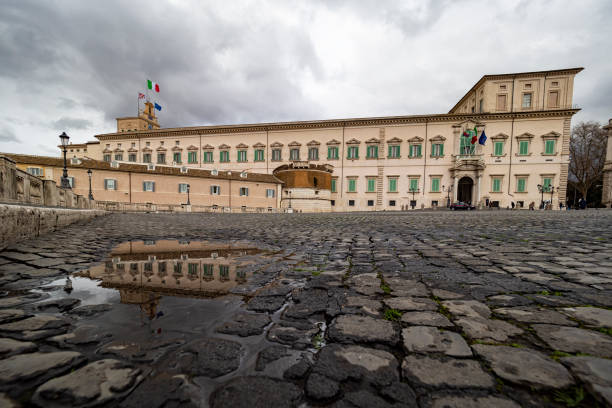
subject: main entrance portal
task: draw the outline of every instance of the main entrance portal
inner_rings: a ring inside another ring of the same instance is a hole
[[[470,203],[472,202],[473,180],[468,177],[464,177],[459,180],[458,185],[457,196],[457,200],[463,202]]]

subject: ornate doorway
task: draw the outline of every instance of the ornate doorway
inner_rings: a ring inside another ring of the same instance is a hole
[[[459,180],[458,184],[457,195],[457,200],[462,202],[471,203],[473,195],[472,196],[474,181],[469,177],[464,177]]]

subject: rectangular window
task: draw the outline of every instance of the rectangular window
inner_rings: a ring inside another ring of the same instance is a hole
[[[259,162],[264,161],[264,150],[262,149],[256,149],[254,153],[254,161]]]
[[[210,186],[210,194],[213,195],[220,195],[220,186],[215,185],[211,185],[213,186]]]
[[[400,156],[400,146],[398,145],[389,145],[388,148],[388,157],[391,158],[399,158]]]
[[[501,178],[493,178],[492,183],[492,191],[495,192],[501,192]]]
[[[143,191],[148,192],[154,192],[155,190],[155,182],[153,181],[144,181],[143,184]]]
[[[410,184],[409,191],[418,191],[419,187],[419,181],[417,178],[414,178],[410,179]]]
[[[519,155],[528,155],[529,145],[529,141],[527,140],[522,140],[520,141],[519,142]]]
[[[396,200],[390,200],[389,202],[389,206],[396,206]]]
[[[197,156],[197,152],[193,151],[189,151],[191,152],[188,152],[188,163],[197,163],[198,161]]]
[[[179,186],[178,191],[180,193],[187,193],[188,188],[188,184],[184,183],[179,183],[178,188]]]
[[[151,155],[150,153],[144,153],[143,156],[143,162],[146,163],[150,163],[152,162]]]
[[[281,149],[273,149],[272,152],[272,161],[281,161],[282,159],[281,153]]]
[[[357,146],[349,146],[347,152],[347,159],[358,159],[359,153],[359,147]]]
[[[203,275],[210,277],[213,275],[214,264],[203,264],[202,266],[203,271]]]
[[[357,180],[353,178],[349,179],[348,180],[348,192],[356,192],[356,182]]]
[[[273,189],[266,189],[266,197],[269,198],[274,198],[275,196],[275,190]]]
[[[409,150],[409,157],[421,157],[422,149],[422,145],[420,144],[411,144]]]
[[[481,114],[484,110],[484,101],[485,100],[481,99],[479,101],[479,111]]]
[[[431,192],[440,192],[440,178],[432,178],[431,183]]]
[[[105,190],[116,190],[117,188],[117,183],[115,179],[106,179],[105,178],[104,183]]]
[[[42,168],[34,167],[28,167],[27,170],[28,173],[35,176],[42,176],[43,174]]]
[[[111,156],[112,158],[111,154],[104,154],[103,157],[103,161],[108,162],[112,161],[111,160]]]
[[[224,151],[220,151],[220,162],[229,162],[229,151],[227,150],[222,150]]]
[[[368,200],[367,202],[367,206],[374,206],[374,200]]]
[[[522,108],[531,108],[532,104],[532,94],[530,93],[525,93],[523,94],[522,103]]]
[[[206,163],[212,163],[213,161],[213,152],[211,151],[205,151],[203,154],[203,162]]]
[[[337,192],[337,180],[336,178],[332,178],[331,181],[331,192],[333,193]]]
[[[240,162],[246,162],[247,160],[247,151],[245,150],[238,150],[237,155],[237,161]]]
[[[123,161],[123,154],[119,153],[118,153],[116,154],[115,155],[115,159],[113,160],[118,161]]]
[[[248,188],[246,187],[240,187],[239,194],[241,196],[246,196],[250,195],[248,193]]]
[[[173,162],[177,163],[181,163],[181,154],[180,152],[176,152],[174,153],[173,154]]]
[[[436,143],[432,144],[432,156],[435,157],[442,157],[444,154],[444,148],[443,150],[444,145],[440,143]]]
[[[74,177],[67,177],[69,186],[72,188],[74,188],[75,184]]]
[[[369,145],[367,148],[367,158],[371,159],[378,158],[378,146],[376,145]]]
[[[225,279],[229,278],[229,266],[225,265],[219,265],[219,273],[220,277]]]
[[[157,163],[160,164],[165,164],[165,153],[158,153],[157,158]]]
[[[128,161],[131,162],[136,162],[137,160],[137,155],[132,153],[128,155]]]
[[[558,107],[559,105],[559,92],[557,91],[550,91],[548,97],[548,106],[551,107]]]
[[[507,95],[497,95],[497,101],[496,110],[499,111],[504,111],[507,109],[506,106]]]
[[[294,148],[290,149],[290,160],[296,160],[294,161],[300,160],[300,149],[298,148]]]
[[[397,192],[397,183],[398,179],[396,178],[389,178],[388,181],[388,192]]]
[[[317,147],[310,147],[308,150],[308,160],[319,160],[319,148]]]
[[[339,150],[337,146],[329,146],[328,149],[328,159],[333,160],[335,160],[339,158]]]
[[[367,192],[375,192],[376,190],[376,179],[374,178],[368,178],[367,181]]]
[[[543,184],[544,190],[545,192],[549,192],[552,185],[552,178],[546,177],[547,178],[543,178]]]
[[[494,155],[497,156],[502,156],[503,154],[503,152],[504,142],[498,141],[499,142],[494,142]]]
[[[192,276],[197,275],[198,273],[199,265],[196,263],[188,263],[188,274]]]
[[[348,205],[351,206],[355,206],[355,200],[348,200]]]
[[[526,190],[526,179],[524,178],[518,178],[517,181],[517,192],[525,192]]]
[[[546,140],[545,143],[545,154],[550,155],[554,154],[555,152],[555,140]]]

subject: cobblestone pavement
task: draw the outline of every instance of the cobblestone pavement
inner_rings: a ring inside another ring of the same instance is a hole
[[[9,247],[0,254],[0,407],[11,406],[232,407],[479,407],[612,406],[612,211],[590,210],[565,212],[446,212],[258,215],[238,214],[114,214]],[[168,298],[163,332],[138,321],[143,330],[130,328],[132,306],[115,301],[101,304],[94,298],[86,302],[64,293],[59,285],[43,286],[104,260],[111,248],[124,240],[179,239],[183,240],[248,241],[268,252],[246,267],[253,275],[247,282],[235,287],[232,294],[213,299]]]

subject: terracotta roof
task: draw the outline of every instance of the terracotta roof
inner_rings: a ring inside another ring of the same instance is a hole
[[[217,176],[211,175],[211,171],[202,169],[192,168],[188,168],[188,173],[181,173],[181,167],[164,166],[156,165],[154,170],[147,170],[147,165],[131,163],[120,162],[119,167],[115,168],[111,167],[110,163],[91,159],[82,158],[80,164],[72,164],[70,160],[66,163],[68,168],[79,168],[88,169],[152,174],[169,175],[188,177],[196,177],[227,180],[228,179],[243,181],[282,184],[282,181],[272,175],[257,173],[247,173],[247,178],[240,177],[240,171],[231,171],[229,176],[227,171],[219,171]],[[0,156],[5,156],[16,163],[25,164],[33,164],[63,168],[63,158],[55,157],[28,155],[7,153],[0,153]]]

